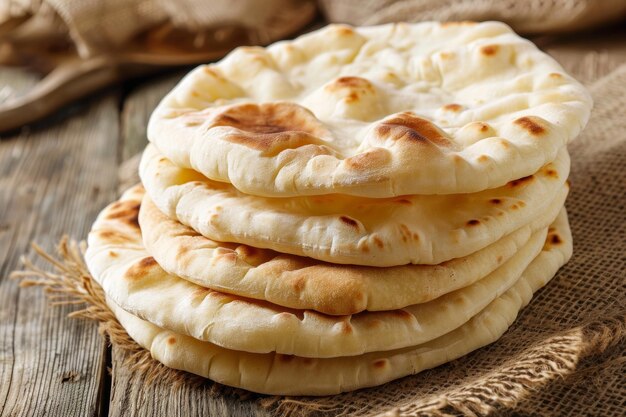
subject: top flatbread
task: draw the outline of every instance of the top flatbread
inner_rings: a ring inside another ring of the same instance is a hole
[[[318,195],[336,193],[370,197],[388,197],[409,194],[445,194],[474,192],[503,185],[510,181],[533,174],[556,157],[558,151],[584,128],[592,105],[590,95],[551,58],[502,23],[458,24],[428,22],[357,28],[334,24],[291,41],[280,42],[267,48],[238,48],[220,62],[195,69],[162,101],[149,120],[148,137],[164,155],[181,168],[192,168],[215,180],[230,183],[245,193],[264,196]]]

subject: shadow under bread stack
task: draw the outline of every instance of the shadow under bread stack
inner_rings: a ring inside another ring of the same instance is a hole
[[[87,265],[107,295],[108,303],[129,335],[165,365],[259,393],[291,395],[328,395],[380,384],[449,362],[500,338],[538,289],[545,285],[572,254],[572,240],[564,207],[570,164],[566,146],[585,126],[592,106],[590,95],[551,58],[498,22],[445,24],[430,22],[357,28],[334,24],[291,41],[279,42],[267,48],[238,48],[218,63],[195,68],[163,100],[150,118],[147,146],[140,165],[141,182],[100,213],[88,238]]]

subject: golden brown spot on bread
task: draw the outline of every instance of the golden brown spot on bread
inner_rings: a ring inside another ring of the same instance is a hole
[[[562,243],[563,241],[558,234],[555,233],[550,236],[550,243],[554,245],[558,245]]]
[[[534,136],[540,136],[542,135],[547,131],[540,119],[534,116],[525,116],[515,120],[514,123],[519,126],[526,130]]]
[[[346,88],[353,89],[372,89],[373,91],[373,86],[369,80],[360,77],[350,76],[346,76],[335,79],[332,83],[325,86],[325,89],[329,91],[334,91]]]
[[[176,338],[173,336],[172,336],[168,338],[167,341],[168,344],[175,344],[176,342]]]
[[[151,269],[158,265],[156,261],[152,256],[148,256],[143,258],[138,262],[132,265],[125,273],[124,277],[131,280],[141,279],[142,278],[149,273]]]
[[[388,359],[378,359],[372,363],[372,365],[374,368],[381,369],[387,367],[388,363],[389,363]]]
[[[391,158],[389,151],[383,148],[377,147],[366,152],[358,154],[344,160],[344,162],[349,169],[356,170],[369,171],[379,169],[385,166],[390,162]]]
[[[489,125],[483,122],[477,122],[476,125],[479,131],[484,133],[485,131],[486,133],[489,129]]]
[[[489,200],[491,204],[498,205],[502,203],[502,200],[498,198],[494,198],[490,200]]]
[[[512,188],[529,183],[533,181],[534,179],[534,175],[530,175],[530,176],[523,177],[519,179],[511,181],[506,185]]]
[[[140,202],[133,200],[125,200],[123,201],[119,201],[110,206],[107,214],[105,217],[106,219],[117,220],[130,226],[135,228],[139,228],[138,219],[139,212],[140,206]]]
[[[472,219],[466,222],[467,227],[468,226],[476,226],[480,224],[480,220],[474,219]]]
[[[384,120],[376,127],[375,131],[379,137],[388,138],[395,140],[407,140],[412,143],[431,144],[441,147],[449,148],[452,147],[452,143],[443,131],[434,124],[429,121],[409,112],[403,112],[392,116]]]
[[[345,77],[341,77],[326,85],[323,89],[340,97],[343,96],[343,100],[348,103],[351,103],[359,101],[363,95],[371,95],[375,94],[375,89],[371,82],[363,78],[352,76],[347,76]]]
[[[496,259],[498,263],[502,263],[503,259],[503,257],[504,256],[500,255],[496,257],[498,258]]]
[[[357,228],[359,227],[357,221],[347,216],[343,216],[343,215],[339,217],[340,221],[341,221],[349,226]]]
[[[404,242],[407,242],[409,238],[414,238],[416,234],[412,233],[410,229],[405,224],[401,224],[400,226],[400,230],[402,235],[402,238]]]
[[[355,34],[354,30],[352,28],[345,26],[338,26],[337,28],[336,26],[336,31],[339,36],[351,36]]]
[[[373,240],[377,247],[381,249],[384,247],[384,242],[376,235],[374,235],[373,238]]]
[[[563,78],[563,75],[558,73],[551,73],[550,72],[549,77],[556,79],[560,79]]]
[[[460,105],[455,103],[451,103],[443,106],[442,109],[446,111],[458,112],[462,110],[463,107]]]
[[[403,198],[401,199],[394,200],[394,202],[404,205],[412,205],[412,202],[410,200]]]
[[[235,128],[237,132],[231,132],[224,136],[225,140],[257,150],[262,151],[264,155],[275,155],[284,149],[292,149],[311,144],[322,144],[320,138],[329,136],[329,132],[310,111],[294,103],[268,103],[258,104],[248,103],[250,104],[235,105],[224,110],[215,116],[208,129],[216,127],[227,126]]]
[[[110,250],[108,254],[109,254],[109,256],[114,258],[119,256],[118,253],[112,250]]]
[[[156,261],[151,255],[140,260],[138,264],[137,264],[140,268],[149,269],[158,264],[157,263]]]
[[[480,155],[477,159],[478,162],[484,162],[482,163],[489,161],[489,157],[486,155]]]
[[[359,100],[359,96],[358,94],[353,92],[354,93],[350,93],[345,99],[346,102],[355,102]]]
[[[486,56],[492,56],[498,53],[499,49],[499,45],[485,45],[480,48],[481,55],[482,54]]]
[[[554,179],[558,179],[559,177],[558,172],[554,169],[547,169],[545,170],[544,171],[545,175],[549,177]]]
[[[279,360],[286,363],[293,361],[296,358],[294,357],[296,356],[292,355],[276,354]]]
[[[113,230],[99,230],[94,232],[103,240],[108,244],[121,245],[134,242],[136,240],[126,235],[121,233]]]

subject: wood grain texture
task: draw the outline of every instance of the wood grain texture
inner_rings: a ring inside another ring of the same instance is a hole
[[[253,417],[267,417],[268,413],[254,400],[260,396],[250,393],[242,398],[236,392],[245,393],[241,390],[230,390],[234,393],[218,393],[212,392],[210,383],[200,386],[185,384],[179,388],[175,388],[160,381],[148,385],[131,373],[123,364],[125,352],[115,348],[112,353],[113,363],[113,373],[109,417],[123,416],[128,417],[159,416],[184,417],[188,416]]]
[[[20,267],[19,259],[23,254],[32,258],[30,243],[33,239],[50,252],[64,233],[80,238],[84,237],[97,212],[113,197],[116,183],[115,172],[117,165],[118,122],[119,118],[116,97],[115,93],[101,97],[63,120],[26,130],[0,140],[0,416],[97,416],[100,408],[101,381],[104,375],[106,346],[99,336],[93,323],[65,318],[71,307],[49,308],[42,291],[34,289],[20,289],[17,282],[8,279],[9,272]],[[0,73],[0,85],[9,86],[16,94],[35,82],[23,73],[2,69]]]

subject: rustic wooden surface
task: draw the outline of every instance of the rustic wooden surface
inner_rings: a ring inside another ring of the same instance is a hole
[[[8,276],[11,271],[19,268],[19,257],[32,255],[29,244],[34,239],[49,252],[64,233],[82,239],[98,212],[119,193],[118,172],[121,166],[133,171],[133,162],[123,164],[145,146],[145,127],[148,116],[156,103],[180,77],[181,72],[115,88],[73,106],[51,119],[0,140],[0,416],[174,416],[178,415],[259,416],[267,414],[254,401],[228,396],[213,396],[208,387],[187,387],[175,392],[159,381],[148,386],[121,365],[124,353],[106,346],[90,321],[66,319],[71,307],[48,308],[43,293],[37,289],[21,289]],[[538,43],[561,62],[571,73],[586,83],[591,83],[626,61],[626,30],[618,29],[608,33],[537,39]],[[19,93],[35,83],[33,77],[15,70],[0,68],[0,101]]]

